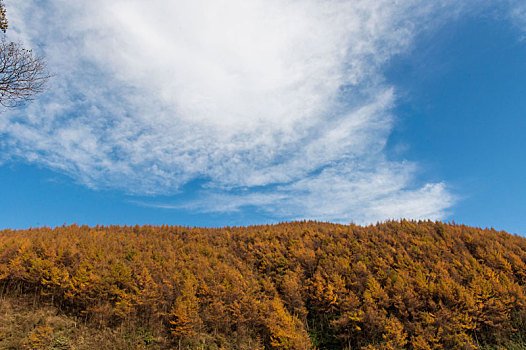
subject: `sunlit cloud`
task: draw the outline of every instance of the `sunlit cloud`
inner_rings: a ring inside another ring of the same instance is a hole
[[[400,217],[443,219],[455,199],[444,183],[425,183],[415,177],[417,164],[387,160],[383,150],[394,120],[391,111],[396,102],[396,88],[386,82],[381,71],[392,56],[409,49],[414,36],[437,21],[463,11],[454,1],[431,2],[423,1],[263,0],[121,1],[74,2],[62,0],[7,2],[11,26],[9,35],[44,53],[55,76],[46,95],[24,109],[0,114],[3,156],[24,159],[68,174],[79,182],[95,189],[115,188],[134,195],[175,195],[174,204],[156,204],[167,207],[183,207],[201,211],[233,211],[251,205],[278,217],[367,222]],[[180,187],[197,178],[203,185],[195,190],[198,199],[186,204],[176,203]]]

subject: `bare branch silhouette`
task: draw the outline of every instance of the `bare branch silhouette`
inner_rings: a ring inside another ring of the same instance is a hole
[[[51,76],[47,70],[45,60],[41,57],[34,54],[32,50],[23,48],[20,43],[9,42],[4,38],[0,38],[0,105],[9,108],[13,108],[23,105],[25,102],[33,100],[36,94],[43,92],[45,84]],[[5,33],[8,27],[5,8],[3,2],[0,0],[0,30]]]

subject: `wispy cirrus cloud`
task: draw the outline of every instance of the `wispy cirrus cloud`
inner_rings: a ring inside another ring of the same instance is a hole
[[[11,26],[10,35],[42,51],[56,76],[44,97],[24,109],[0,114],[0,131],[4,154],[38,163],[66,173],[85,185],[95,188],[117,188],[132,194],[176,194],[184,184],[195,179],[204,179],[196,200],[184,206],[201,211],[232,211],[247,206],[255,206],[279,217],[367,222],[402,217],[439,219],[455,201],[444,183],[423,183],[416,178],[417,164],[387,160],[383,150],[392,126],[391,110],[396,100],[395,89],[383,79],[382,70],[391,57],[408,49],[414,36],[437,21],[457,15],[474,2],[468,1],[460,5],[452,1],[281,0],[198,0],[173,2],[128,0],[79,2],[60,0],[22,2],[7,1]],[[175,199],[175,203],[158,205],[182,207]]]
[[[525,32],[526,32],[526,5],[523,1],[515,0],[510,0],[510,16],[511,18],[516,24],[518,26]],[[525,38],[523,35],[523,39]]]

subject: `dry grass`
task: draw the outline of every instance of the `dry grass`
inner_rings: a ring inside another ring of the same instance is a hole
[[[48,349],[78,350],[107,349],[169,349],[170,346],[161,335],[156,334],[155,330],[139,329],[129,325],[124,325],[114,329],[106,328],[99,329],[93,325],[85,324],[72,317],[63,314],[53,306],[43,304],[36,300],[26,297],[2,296],[0,300],[0,349],[29,349],[33,350]]]

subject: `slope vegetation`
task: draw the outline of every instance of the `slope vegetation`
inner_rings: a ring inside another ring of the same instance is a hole
[[[104,227],[72,226],[0,231],[0,348],[64,349],[99,348],[169,349],[523,349],[526,343],[526,239],[506,233],[438,222],[418,222],[401,220],[366,227],[312,222],[297,222],[274,225],[212,229],[166,226]],[[22,311],[31,308],[38,319],[25,318]],[[89,338],[102,336],[111,343]]]

